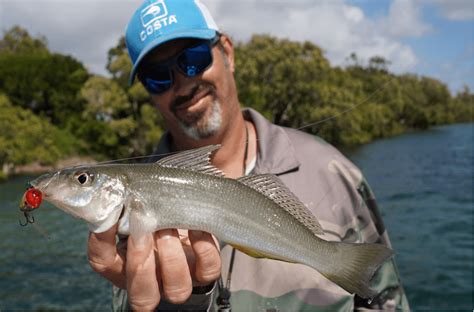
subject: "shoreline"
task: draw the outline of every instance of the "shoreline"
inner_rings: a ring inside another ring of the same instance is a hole
[[[17,166],[9,164],[4,164],[3,169],[0,173],[0,181],[4,181],[11,178],[15,176],[24,175],[37,175],[70,167],[81,165],[90,165],[98,163],[96,160],[90,157],[84,156],[73,156],[60,160],[52,165],[43,165],[38,162]]]
[[[72,156],[58,161],[53,165],[43,165],[38,162],[17,166],[10,164],[3,164],[3,170],[0,170],[0,183],[15,176],[24,175],[34,175],[41,174],[66,168],[81,165],[91,165],[96,164],[99,162],[90,156]],[[361,144],[345,146],[336,146],[342,153],[346,155],[353,151],[358,149],[366,145],[371,144],[377,141],[414,133],[422,132],[432,130],[441,127],[465,124],[474,124],[471,120],[467,122],[463,122],[448,124],[435,125],[431,126],[426,129],[421,129],[409,128],[394,134],[376,138],[368,142]]]

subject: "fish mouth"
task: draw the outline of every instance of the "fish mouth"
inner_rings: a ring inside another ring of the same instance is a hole
[[[47,191],[48,186],[55,177],[56,174],[47,173],[42,175],[34,180],[27,183],[27,189],[23,195],[20,201],[19,206],[20,211],[27,214],[39,208],[40,208],[43,199],[47,199],[50,200],[49,195]],[[26,215],[24,216],[28,219]]]
[[[39,178],[33,181],[32,181],[27,184],[27,189],[23,195],[20,201],[19,207],[20,211],[24,212],[27,220],[28,220],[27,214],[32,211],[39,208],[42,203],[44,193],[37,187]]]
[[[28,184],[28,188],[34,188],[38,190],[44,194],[42,195],[48,196],[47,189],[48,187],[55,178],[59,175],[59,170],[58,172],[52,173],[47,173],[42,175],[34,180],[29,182]]]

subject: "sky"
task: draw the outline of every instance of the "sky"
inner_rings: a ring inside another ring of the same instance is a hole
[[[344,66],[349,64],[348,57],[353,51],[364,64],[373,56],[381,56],[390,61],[389,71],[399,74],[407,72],[432,77],[445,82],[453,93],[460,91],[465,84],[474,91],[474,0],[239,0],[201,0],[209,9],[221,30],[231,35],[234,40],[246,41],[254,34],[266,34],[298,41],[309,40],[322,48],[332,65]],[[124,32],[129,19],[140,4],[139,0],[0,0],[0,30],[5,31],[15,25],[26,28],[32,36],[45,36],[52,51],[70,55],[81,61],[92,73],[106,75],[107,51],[116,44]]]

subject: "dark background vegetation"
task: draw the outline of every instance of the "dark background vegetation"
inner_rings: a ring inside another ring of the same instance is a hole
[[[46,38],[30,36],[27,31],[17,26],[5,32],[0,41],[0,167],[0,178],[16,167],[36,162],[41,165],[51,165],[62,159],[77,155],[87,155],[99,160],[145,155],[151,153],[163,130],[163,122],[140,83],[128,86],[128,78],[131,68],[123,38],[109,51],[107,68],[112,78],[101,77],[89,73],[81,62],[69,56],[50,52]],[[309,42],[295,42],[264,35],[255,35],[249,42],[236,44],[236,76],[240,101],[243,106],[254,107],[275,123],[304,130],[320,136],[338,147],[344,147],[364,144],[379,138],[396,135],[412,129],[424,129],[436,125],[473,121],[474,94],[467,87],[453,96],[445,83],[429,77],[422,77],[412,74],[395,75],[388,70],[390,62],[376,55],[364,66],[355,54],[348,52],[350,65],[343,68],[332,66],[325,57],[321,48]]]

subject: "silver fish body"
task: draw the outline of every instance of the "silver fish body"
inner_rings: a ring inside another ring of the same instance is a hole
[[[171,168],[157,168],[156,172],[151,170],[156,179],[144,180],[130,185],[130,189],[140,194],[139,203],[131,209],[130,216],[131,231],[151,232],[158,229],[173,228],[200,230],[212,233],[221,240],[236,246],[246,246],[262,252],[266,255],[294,262],[301,262],[301,259],[310,259],[312,254],[304,246],[320,239],[273,201],[255,190],[233,179],[217,177],[187,170]],[[136,168],[134,174],[139,179],[141,174],[140,169]],[[295,251],[300,261],[295,261]],[[299,244],[295,245],[296,240]]]
[[[392,251],[383,245],[371,244],[349,244],[322,240],[316,235],[323,233],[317,220],[304,206],[274,175],[251,176],[235,180],[223,177],[222,173],[209,163],[209,156],[217,147],[208,147],[176,155],[154,164],[103,165],[67,169],[51,175],[43,176],[30,183],[44,193],[44,198],[66,212],[86,220],[95,232],[105,231],[120,220],[120,230],[135,235],[153,232],[160,229],[173,228],[200,230],[212,233],[221,240],[253,256],[300,263],[310,266],[346,290],[364,297],[372,297],[374,293],[368,286],[369,281],[376,269],[392,255]]]

